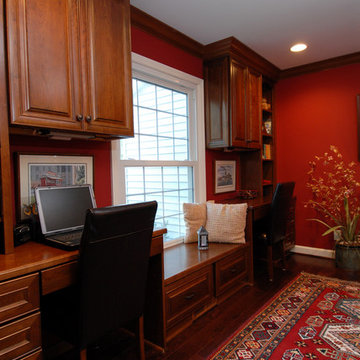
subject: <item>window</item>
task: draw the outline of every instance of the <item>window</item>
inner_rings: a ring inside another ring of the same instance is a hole
[[[169,244],[182,240],[185,231],[183,219],[182,204],[186,202],[199,202],[205,200],[205,156],[203,102],[203,81],[197,78],[133,53],[133,94],[134,138],[125,139],[114,142],[112,147],[113,171],[113,203],[132,203],[153,200],[158,201],[158,209],[155,222],[157,227],[166,227],[168,231],[164,239]]]

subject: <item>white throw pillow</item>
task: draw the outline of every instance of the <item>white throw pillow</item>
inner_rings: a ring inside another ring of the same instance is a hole
[[[183,206],[184,219],[186,230],[184,239],[184,243],[197,242],[198,238],[197,231],[201,226],[205,226],[206,220],[206,213],[207,209],[205,203],[198,204],[196,203],[184,203]]]
[[[206,205],[207,207],[207,215],[206,228],[209,234],[209,242],[234,243],[245,243],[245,232],[247,209],[247,203],[237,204],[217,204],[208,202]]]

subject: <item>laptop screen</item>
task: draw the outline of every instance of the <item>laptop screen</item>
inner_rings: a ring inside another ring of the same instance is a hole
[[[45,235],[76,230],[81,230],[84,226],[86,211],[87,209],[96,207],[96,205],[91,185],[82,185],[78,186],[56,187],[39,187],[35,189],[35,195],[39,216],[42,232]]]

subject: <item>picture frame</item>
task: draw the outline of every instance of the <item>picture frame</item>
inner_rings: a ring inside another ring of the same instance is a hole
[[[214,174],[215,194],[220,193],[235,191],[236,187],[236,160],[216,160],[214,167]]]
[[[17,218],[21,220],[26,218],[24,209],[35,202],[34,193],[34,188],[38,186],[61,186],[89,184],[93,185],[93,156],[87,155],[41,154],[16,153],[17,169],[17,197],[16,201],[17,207]]]

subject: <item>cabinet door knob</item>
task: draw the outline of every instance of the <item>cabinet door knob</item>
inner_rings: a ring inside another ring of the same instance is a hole
[[[87,117],[86,115],[86,119],[85,117],[86,122],[90,123],[92,119],[90,115],[88,115]]]
[[[80,122],[83,120],[83,115],[82,114],[78,114],[76,117],[76,120]]]

